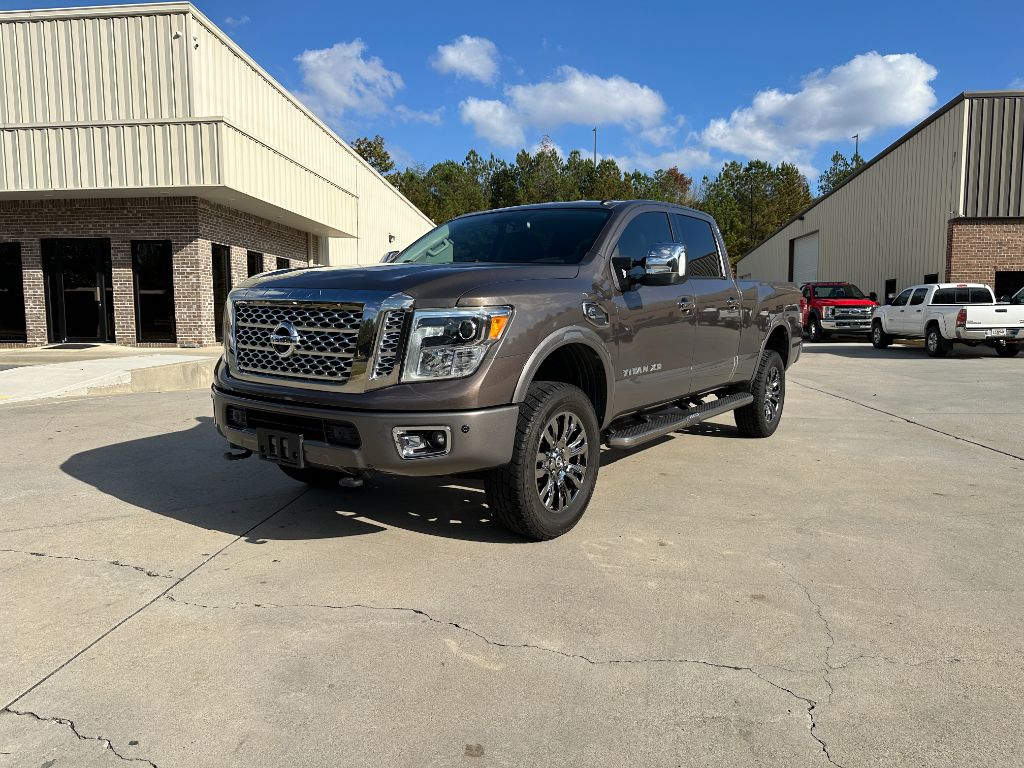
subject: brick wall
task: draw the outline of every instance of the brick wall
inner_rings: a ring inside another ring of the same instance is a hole
[[[961,218],[950,221],[948,228],[946,268],[947,280],[951,282],[979,282],[994,286],[996,271],[1024,271],[1024,219],[1017,218],[984,219]]]
[[[212,278],[212,242],[231,246],[233,285],[246,278],[248,249],[263,252],[265,265],[275,269],[278,255],[292,259],[295,266],[305,265],[309,256],[309,237],[305,232],[194,197],[159,197],[0,201],[0,241],[20,241],[25,294],[27,345],[47,344],[47,323],[40,239],[48,238],[98,237],[110,239],[115,327],[114,332],[117,344],[135,345],[136,337],[131,241],[152,239],[172,241],[176,336],[180,347],[215,344]]]

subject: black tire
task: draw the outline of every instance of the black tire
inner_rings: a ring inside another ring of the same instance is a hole
[[[808,329],[808,337],[811,342],[818,343],[825,340],[830,336],[821,327],[820,323],[817,317],[813,315],[809,318]]]
[[[571,530],[583,515],[594,491],[600,463],[600,429],[593,406],[585,394],[576,386],[559,382],[534,382],[520,406],[512,458],[509,464],[492,470],[485,479],[486,496],[493,518],[512,531],[537,541],[555,538]],[[580,452],[574,452],[572,448],[582,431],[584,442],[576,445]],[[582,467],[582,479],[577,480],[580,469],[570,470],[571,465]],[[537,461],[541,454],[548,456],[546,460]],[[557,434],[561,423],[564,432]],[[553,423],[555,432],[547,430]]]
[[[872,344],[876,349],[885,349],[889,347],[893,340],[891,336],[884,332],[881,321],[876,320],[872,326],[871,338]]]
[[[946,356],[952,350],[952,343],[945,339],[942,335],[937,324],[932,323],[926,330],[925,343],[926,352],[929,356],[938,358]]]
[[[994,347],[996,354],[1001,357],[1008,358],[1014,357],[1020,352],[1020,346],[1016,344],[997,343]]]
[[[742,436],[760,438],[769,437],[775,432],[781,419],[785,398],[785,367],[779,354],[767,349],[762,358],[749,390],[754,397],[753,403],[734,410],[735,423]]]
[[[294,480],[318,487],[339,487],[339,481],[345,474],[340,472],[328,469],[315,467],[307,467],[301,468],[278,465],[281,471]]]

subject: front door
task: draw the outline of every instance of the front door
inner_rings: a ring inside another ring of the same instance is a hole
[[[55,342],[73,341],[84,342],[108,342],[114,340],[113,305],[110,248],[110,239],[88,238],[72,239],[45,239],[40,242],[46,285],[46,293],[50,341]]]
[[[924,325],[926,314],[924,302],[928,289],[927,287],[922,287],[914,290],[905,309],[904,315],[904,323],[903,332],[913,336],[924,336]]]
[[[707,220],[683,214],[673,214],[673,223],[678,241],[686,246],[687,260],[685,291],[694,300],[697,331],[693,339],[691,391],[698,392],[709,390],[729,383],[735,370],[742,326],[741,298],[729,271],[725,267],[714,231]]]
[[[26,342],[26,323],[22,266],[20,248],[20,243],[0,243],[0,341],[11,342]]]
[[[682,307],[681,302],[686,293],[684,284],[656,286],[635,284],[628,290],[616,295],[615,335],[617,339],[619,362],[616,378],[614,410],[618,413],[633,411],[644,406],[670,401],[688,394],[690,390],[690,360],[695,318],[692,306]],[[663,212],[643,212],[633,217],[622,232],[612,252],[613,258],[631,259],[637,262],[646,257],[653,244],[673,242],[668,215]]]

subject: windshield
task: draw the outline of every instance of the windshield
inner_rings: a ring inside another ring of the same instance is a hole
[[[844,285],[818,286],[814,286],[814,296],[818,299],[863,299],[867,298],[858,287],[852,284],[842,284]]]
[[[487,263],[578,264],[591,248],[611,213],[608,209],[526,209],[481,214],[453,220],[436,228],[405,249],[396,259],[396,263],[418,263],[439,264],[483,262]]]

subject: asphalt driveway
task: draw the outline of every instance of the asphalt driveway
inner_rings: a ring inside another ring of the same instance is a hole
[[[783,425],[769,441],[742,440],[727,416],[630,454],[606,453],[592,506],[577,529],[553,543],[527,544],[490,522],[480,487],[472,482],[376,479],[360,490],[308,491],[266,463],[223,461],[206,391],[132,395],[6,406],[0,414],[0,705],[0,766],[218,766],[972,766],[1015,765],[1024,749],[1019,723],[1024,692],[1024,502],[1024,411],[1020,391],[1024,359],[1003,360],[980,350],[937,361],[910,347],[878,352],[860,343],[811,347],[791,373]]]

